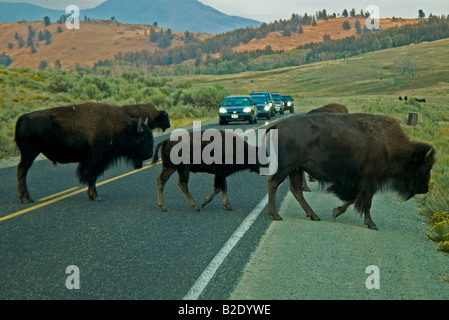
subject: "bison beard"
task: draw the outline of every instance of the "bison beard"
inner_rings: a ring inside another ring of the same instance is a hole
[[[343,214],[350,205],[354,204],[356,210],[364,215],[364,223],[371,229],[378,229],[370,217],[370,211],[373,195],[384,188],[389,188],[398,192],[401,197],[409,199],[415,195],[428,192],[431,169],[435,161],[435,151],[432,146],[425,143],[410,141],[396,120],[390,117],[365,114],[345,114],[317,113],[304,116],[295,116],[277,124],[269,129],[278,129],[279,142],[278,149],[278,171],[268,180],[268,193],[269,197],[268,212],[275,220],[283,220],[276,211],[275,197],[277,188],[288,175],[290,179],[290,189],[308,217],[314,220],[319,220],[318,216],[307,203],[302,194],[303,171],[329,186],[328,190],[344,201],[343,205],[332,210],[333,219]]]
[[[128,115],[117,107],[99,103],[87,103],[85,104],[47,109],[23,115],[17,120],[15,138],[18,147],[21,153],[21,158],[17,167],[18,195],[22,203],[33,202],[28,190],[26,182],[27,173],[37,156],[42,153],[50,160],[55,163],[67,163],[80,162],[76,172],[80,182],[88,185],[88,196],[90,200],[99,201],[100,199],[96,191],[96,180],[109,166],[122,157],[133,164],[136,169],[142,167],[142,162],[152,156],[153,144],[153,136],[149,128],[142,120],[131,119]]]

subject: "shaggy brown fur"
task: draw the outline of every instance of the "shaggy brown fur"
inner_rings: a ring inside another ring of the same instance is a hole
[[[117,107],[99,103],[84,103],[86,104],[73,105],[42,110],[22,115],[16,122],[15,140],[21,153],[21,158],[17,167],[18,189],[18,195],[22,203],[32,202],[33,201],[28,191],[26,181],[27,172],[38,155],[42,153],[50,160],[56,163],[68,163],[79,162],[77,173],[80,182],[88,185],[88,196],[90,200],[99,201],[95,185],[97,177],[103,173],[109,165],[118,159],[123,158],[131,160],[136,168],[142,167],[142,161],[151,157],[153,148],[153,136],[147,125],[138,120],[132,119],[122,110]]]
[[[269,178],[268,187],[269,200],[268,212],[275,220],[281,218],[276,211],[275,197],[278,186],[289,175],[291,182],[290,189],[306,213],[313,220],[319,220],[319,218],[306,202],[302,193],[302,170],[328,186],[328,190],[338,196],[346,204],[333,210],[331,215],[335,218],[344,213],[349,205],[354,204],[357,211],[364,214],[366,225],[372,229],[378,229],[370,217],[371,200],[375,193],[385,187],[397,191],[400,196],[407,200],[415,195],[428,192],[431,169],[435,161],[435,151],[431,145],[425,143],[410,141],[394,118],[379,115],[361,114],[345,114],[318,113],[305,116],[292,117],[275,125],[269,129],[278,129],[279,144],[278,149],[278,172]]]

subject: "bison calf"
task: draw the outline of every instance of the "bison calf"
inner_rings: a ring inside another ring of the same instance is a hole
[[[239,136],[233,133],[220,130],[216,130],[220,133],[221,141],[201,141],[200,150],[200,161],[195,161],[194,151],[196,152],[194,145],[194,133],[189,133],[178,137],[178,141],[172,141],[169,139],[161,142],[156,146],[152,162],[153,163],[157,162],[158,158],[159,149],[161,149],[162,164],[162,170],[157,179],[158,191],[158,205],[164,213],[167,210],[163,200],[163,192],[165,184],[173,173],[177,171],[179,176],[178,185],[192,207],[198,211],[199,207],[190,193],[188,188],[189,174],[199,172],[214,174],[214,191],[202,202],[201,207],[203,207],[207,204],[221,191],[223,195],[223,203],[227,210],[231,210],[227,194],[227,188],[226,177],[239,171],[247,169],[254,171],[261,167],[256,159],[249,161],[248,154],[257,154],[257,147],[250,145]],[[183,143],[184,139],[188,139],[189,147],[189,153],[183,162],[175,164],[172,158],[172,149],[179,143]],[[206,147],[209,150],[221,150],[221,161],[209,163],[206,163],[201,156]],[[233,151],[233,158],[231,163],[225,159],[226,152]],[[243,156],[243,161],[236,161],[239,156]],[[232,147],[233,150],[226,150],[225,146]],[[232,144],[226,144],[225,141],[232,141]],[[237,152],[243,152],[244,154],[237,154]],[[202,137],[205,131],[201,131]],[[242,149],[239,148],[243,145]]]
[[[308,217],[314,220],[319,220],[318,216],[307,203],[303,196],[302,183],[304,171],[323,183],[329,185],[328,191],[332,192],[344,201],[343,205],[333,210],[331,215],[335,218],[344,213],[349,205],[354,204],[356,210],[364,215],[364,223],[371,229],[378,229],[371,218],[370,212],[373,195],[384,187],[397,191],[400,196],[407,200],[417,194],[427,193],[431,169],[435,161],[435,151],[431,145],[425,143],[412,141],[406,136],[399,124],[394,118],[378,115],[317,113],[306,116],[292,117],[275,125],[269,129],[277,129],[279,138],[278,151],[278,171],[268,179],[268,193],[269,197],[268,212],[275,220],[281,220],[280,216],[276,211],[275,197],[278,186],[289,176],[290,180],[290,189]]]
[[[37,156],[42,153],[54,163],[71,163],[78,162],[77,175],[81,183],[88,185],[88,196],[90,200],[99,201],[100,199],[96,191],[96,179],[115,161],[122,157],[133,162],[135,168],[141,168],[144,160],[151,158],[153,149],[153,135],[148,127],[142,120],[132,119],[118,107],[100,103],[86,103],[84,104],[53,108],[30,113],[20,116],[16,123],[15,140],[21,154],[21,158],[17,167],[18,195],[22,203],[33,202],[28,190],[26,182],[27,173]]]

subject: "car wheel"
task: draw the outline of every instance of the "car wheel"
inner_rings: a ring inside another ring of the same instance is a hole
[[[280,114],[284,114],[284,108],[283,106],[280,110]]]
[[[267,113],[267,114],[266,118],[269,119],[271,119],[271,113]]]
[[[294,108],[292,106],[290,109],[290,113],[294,113]]]

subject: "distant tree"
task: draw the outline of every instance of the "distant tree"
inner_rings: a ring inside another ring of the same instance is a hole
[[[63,32],[63,28],[60,26],[58,26],[57,31],[58,33],[62,33]]]
[[[355,9],[353,8],[350,12],[350,16],[353,17],[357,16],[356,15]]]
[[[32,26],[28,26],[28,34],[27,43],[27,47],[32,47],[34,46],[34,42],[36,33],[32,28]]]
[[[158,22],[156,21],[154,21],[152,25],[155,27],[157,27],[158,26]]]
[[[331,41],[331,38],[329,34],[324,34],[323,39],[324,42],[329,41]]]
[[[346,20],[344,21],[342,26],[344,30],[350,30],[351,28],[351,26],[348,20]]]
[[[55,61],[55,68],[61,70],[62,66],[60,60],[59,59]]]
[[[347,10],[345,8],[342,14],[343,17],[348,17],[349,15]]]
[[[359,20],[356,20],[355,25],[356,32],[357,34],[361,34],[362,32],[362,30],[361,25]]]
[[[420,19],[425,18],[425,14],[421,8],[418,12],[418,15]]]
[[[43,70],[48,67],[48,63],[45,61],[41,61],[39,65],[39,70]]]
[[[25,41],[22,36],[20,36],[16,31],[15,38],[18,42],[19,48],[21,48],[25,45]]]
[[[48,45],[52,43],[52,35],[50,31],[46,30],[45,29],[44,36],[46,41],[46,45]]]
[[[46,27],[51,25],[51,22],[49,17],[47,16],[46,16],[43,18],[44,22],[44,23]]]

